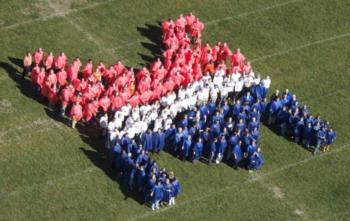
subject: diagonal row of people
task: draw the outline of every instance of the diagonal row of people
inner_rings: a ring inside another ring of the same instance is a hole
[[[330,151],[330,147],[336,137],[336,133],[333,129],[328,121],[322,120],[320,115],[318,114],[314,116],[310,113],[309,108],[298,101],[297,96],[287,89],[281,94],[278,89],[271,97],[270,104],[269,102],[268,118],[267,125],[274,126],[277,128],[281,135],[292,139],[297,143],[303,144],[308,149],[312,150],[313,154],[319,154],[322,146],[323,147],[322,152]]]

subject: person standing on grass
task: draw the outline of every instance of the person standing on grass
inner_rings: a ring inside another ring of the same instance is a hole
[[[39,48],[35,53],[34,51],[34,60],[35,64],[41,65],[42,60],[43,62],[44,53],[42,49],[43,48]]]
[[[159,204],[161,199],[162,201],[163,197],[163,186],[159,180],[158,180],[156,185],[154,187],[152,193],[151,191],[152,201],[152,211],[159,210]]]
[[[180,127],[179,127],[176,132],[174,142],[174,154],[177,155],[180,148],[182,148],[183,143],[184,141],[183,137],[184,137],[182,128]]]
[[[218,144],[219,146],[218,141],[219,140],[215,137],[213,141],[210,145],[210,150],[208,162],[209,165],[212,165],[212,162],[215,156],[216,151]]]
[[[181,190],[181,185],[179,181],[177,179],[173,174],[171,171],[170,174],[171,183],[173,187],[173,191],[172,196],[170,200],[171,201],[170,205],[175,205],[175,199],[181,191],[182,189]]]
[[[184,161],[188,158],[189,154],[189,149],[190,151],[192,143],[192,139],[191,135],[188,135],[183,144],[182,149],[182,156],[181,154],[182,161]]]
[[[227,142],[225,138],[225,136],[221,136],[217,146],[216,155],[217,155],[216,160],[216,164],[220,164],[224,156],[225,151],[227,146]]]
[[[324,149],[323,152],[330,151],[331,144],[333,144],[333,143],[336,138],[336,132],[332,129],[334,128],[329,128],[328,132],[327,130],[326,139],[326,144]]]
[[[303,143],[306,148],[309,149],[311,141],[312,133],[312,127],[311,123],[307,123],[307,125],[308,126],[304,127],[303,132]]]
[[[203,145],[202,138],[198,138],[198,142],[194,145],[193,150],[193,163],[197,163],[200,159],[202,155],[203,147]]]
[[[47,69],[45,70],[50,70],[52,68],[54,60],[54,57],[52,52],[50,52],[46,58],[44,62],[44,67]]]
[[[326,141],[326,132],[324,126],[323,128],[317,131],[316,138],[316,144],[315,149],[313,153],[314,155],[320,153],[320,149],[321,145],[323,145]]]
[[[152,134],[150,129],[148,129],[147,132],[145,132],[142,136],[141,141],[142,139],[142,144],[145,149],[145,150],[149,151],[153,151],[152,142]]]
[[[248,160],[248,168],[249,172],[253,172],[254,170],[258,170],[264,163],[264,161],[260,152],[260,149],[259,149],[251,155]]]
[[[239,169],[239,166],[241,162],[242,158],[242,148],[241,150],[242,145],[242,141],[240,140],[239,139],[238,143],[235,144],[232,150],[233,160],[233,165],[234,169]]]
[[[70,115],[72,119],[72,128],[75,128],[77,122],[81,120],[82,116],[83,116],[82,107],[79,103],[80,102],[76,102],[72,107],[71,110]]]
[[[24,58],[23,61],[23,66],[22,79],[24,79],[26,75],[31,72],[31,68],[33,61],[33,59],[31,53],[28,52]]]

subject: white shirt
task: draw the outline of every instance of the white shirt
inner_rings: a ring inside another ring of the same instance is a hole
[[[242,91],[244,85],[244,81],[242,80],[240,80],[236,82],[234,89],[235,92],[239,92]]]
[[[132,117],[128,117],[125,123],[125,127],[128,128],[129,128],[133,127],[134,123],[134,121]]]
[[[269,88],[271,83],[271,79],[269,78],[264,78],[266,79],[262,79],[261,82],[264,87],[268,89]]]
[[[186,94],[186,90],[184,89],[180,89],[178,92],[178,96],[177,97],[182,100],[184,99]]]
[[[110,139],[110,141],[114,141],[118,136],[119,135],[119,131],[117,130],[112,130],[114,131],[110,131],[109,141]]]
[[[260,82],[260,77],[258,77],[253,80],[254,85],[258,85]]]
[[[108,128],[109,133],[110,132],[115,130],[116,128],[116,121],[114,120],[110,122],[109,121]]]
[[[155,132],[159,130],[157,129],[162,129],[162,119],[156,119],[154,123],[154,128],[153,131]]]
[[[108,117],[109,116],[105,115],[101,117],[99,122],[100,126],[100,127],[104,129],[108,127]]]
[[[254,79],[252,78],[254,77],[248,76],[244,78],[244,86],[249,88],[249,86],[250,88],[252,84]]]
[[[151,109],[151,106],[147,105],[144,105],[140,107],[140,111],[143,118]]]
[[[219,90],[216,88],[212,88],[210,91],[210,95],[213,99],[214,96],[214,98],[218,96],[218,94]]]
[[[235,73],[233,74],[232,75],[232,81],[236,83],[237,82],[238,82],[241,76],[241,74],[239,73]]]
[[[214,85],[218,86],[220,89],[222,87],[223,81],[223,77],[220,75],[218,74],[217,73],[214,77],[213,81]]]
[[[172,119],[171,118],[167,118],[164,122],[164,129],[166,130],[170,128],[172,124]]]
[[[221,95],[226,97],[227,95],[228,97],[228,94],[230,90],[231,89],[227,86],[224,86],[221,91]]]
[[[204,87],[202,90],[203,94],[203,98],[204,100],[208,100],[209,99],[209,95],[210,91],[209,87]]]
[[[209,81],[211,77],[209,74],[208,75],[204,75],[202,78],[204,83],[205,84],[209,83]]]
[[[196,105],[197,101],[197,95],[192,95],[194,96],[189,97],[189,102],[191,107],[194,107]]]

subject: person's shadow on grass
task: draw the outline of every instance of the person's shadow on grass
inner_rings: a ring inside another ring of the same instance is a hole
[[[117,171],[111,167],[107,159],[106,154],[104,151],[104,140],[99,136],[100,132],[96,126],[90,125],[86,125],[82,123],[78,123],[76,128],[79,133],[82,140],[94,150],[88,148],[80,147],[80,149],[94,165],[100,169],[111,179],[118,182],[120,190],[125,195],[125,200],[129,198],[133,199],[141,204],[143,203],[143,196],[137,192],[130,190],[122,181],[118,176]],[[56,121],[69,126],[71,122],[69,118],[61,116],[58,108],[50,108],[47,104],[46,99],[41,97],[36,91],[30,79],[27,77],[23,79],[21,72],[23,70],[22,59],[11,57],[7,57],[10,62],[0,61],[0,68],[4,69],[9,77],[16,83],[16,87],[19,89],[22,94],[42,104],[47,116]]]
[[[158,58],[162,57],[162,51],[164,47],[162,43],[162,31],[160,26],[160,22],[158,22],[157,25],[147,24],[146,23],[144,27],[137,27],[138,32],[143,36],[147,38],[150,42],[141,42],[142,46],[147,49],[151,52],[152,56],[146,55],[141,53],[137,53],[142,59],[145,63],[140,65],[144,65],[149,64],[153,62]]]

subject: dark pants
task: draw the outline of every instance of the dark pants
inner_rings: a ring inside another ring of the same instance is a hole
[[[26,66],[23,68],[22,75],[22,79],[24,79],[26,75],[28,75],[29,72],[31,72],[31,67],[30,66]]]

